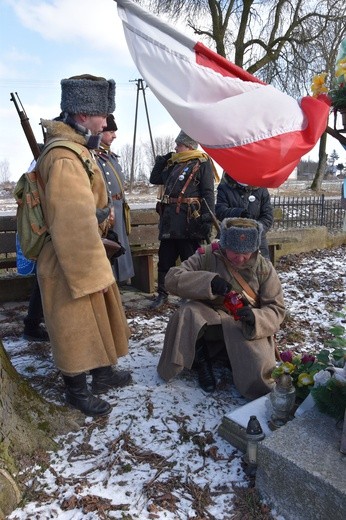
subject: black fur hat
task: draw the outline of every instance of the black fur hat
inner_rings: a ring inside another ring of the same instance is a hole
[[[61,80],[61,110],[73,115],[77,114],[96,115],[104,115],[112,113],[115,109],[115,83],[113,79],[107,80],[102,77],[98,77],[87,74],[78,76],[74,76],[68,79]]]
[[[102,130],[105,131],[117,131],[118,128],[115,121],[114,116],[113,114],[109,114],[107,117],[107,126]]]

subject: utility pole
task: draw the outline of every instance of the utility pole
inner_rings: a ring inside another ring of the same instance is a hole
[[[133,143],[132,158],[130,176],[130,182],[129,191],[131,194],[134,180],[134,167],[135,161],[136,141],[137,127],[138,111],[139,97],[139,93],[142,92],[149,132],[150,139],[152,150],[154,160],[155,158],[155,152],[149,117],[145,93],[145,88],[147,88],[143,83],[143,79],[139,78],[140,79],[130,80],[130,82],[136,82],[137,90],[136,100],[135,117],[134,128]]]

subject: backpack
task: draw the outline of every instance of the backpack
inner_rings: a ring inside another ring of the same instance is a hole
[[[34,169],[22,175],[16,185],[13,193],[18,205],[17,210],[17,232],[20,246],[24,256],[28,259],[36,260],[38,257],[44,244],[51,239],[45,222],[39,195],[38,186],[38,182],[44,192],[45,187],[38,168],[40,160],[52,149],[57,147],[70,149],[77,155],[82,162],[91,182],[94,174],[92,167],[92,162],[89,155],[85,153],[84,149],[72,142],[57,139],[48,144],[43,150]]]

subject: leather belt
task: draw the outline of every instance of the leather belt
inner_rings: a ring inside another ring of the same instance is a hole
[[[115,200],[121,200],[123,197],[122,193],[117,193],[113,195],[112,194],[112,199]]]
[[[167,200],[167,202],[168,204],[173,203],[183,203],[187,204],[200,203],[201,199],[202,198],[197,197],[193,198],[170,198],[170,196]]]

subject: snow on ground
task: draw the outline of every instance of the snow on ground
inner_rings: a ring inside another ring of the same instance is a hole
[[[253,483],[246,474],[241,453],[218,435],[217,431],[224,415],[246,403],[233,386],[230,371],[222,367],[217,368],[218,388],[213,394],[204,393],[198,385],[195,373],[186,371],[178,378],[167,384],[158,377],[156,368],[162,346],[165,328],[170,315],[176,307],[178,300],[173,298],[160,315],[148,309],[148,298],[122,288],[122,296],[132,332],[129,356],[120,359],[119,367],[132,370],[134,382],[131,386],[107,393],[106,399],[114,406],[110,416],[94,420],[87,417],[84,428],[59,439],[60,449],[55,453],[51,453],[48,466],[43,468],[36,466],[24,470],[27,503],[12,513],[10,520],[44,519],[75,520],[107,519],[224,520],[232,519],[237,507],[234,502],[238,488],[249,488]],[[279,350],[290,348],[297,352],[320,350],[330,336],[329,329],[335,321],[335,311],[345,311],[345,246],[334,249],[290,256],[280,261],[277,268],[283,287],[288,311],[288,315],[278,336]],[[29,343],[20,338],[22,321],[26,311],[26,304],[20,303],[1,308],[0,329],[4,345],[17,371],[30,381],[31,385],[49,400],[63,405],[63,384],[52,362],[49,345]]]

